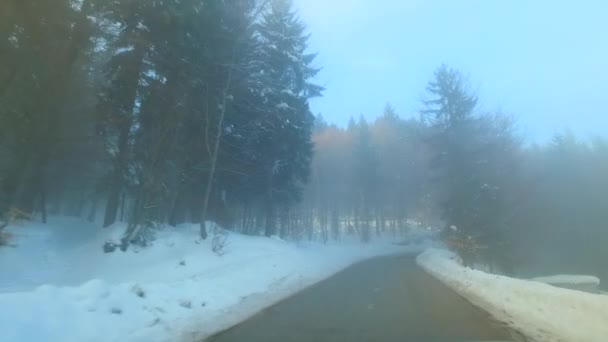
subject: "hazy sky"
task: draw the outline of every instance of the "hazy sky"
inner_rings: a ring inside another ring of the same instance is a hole
[[[580,135],[608,134],[608,1],[511,0],[294,0],[301,17],[307,23],[311,35],[311,50],[319,53],[316,63],[324,68],[317,81],[327,87],[324,97],[311,102],[313,112],[323,114],[328,121],[344,125],[350,116],[373,118],[380,114],[386,102],[392,103],[403,118],[417,115],[426,84],[439,64],[445,63],[460,70],[468,76],[470,85],[479,95],[481,108],[485,110],[498,110],[516,117],[522,133],[536,141],[544,141],[554,132],[568,128]]]

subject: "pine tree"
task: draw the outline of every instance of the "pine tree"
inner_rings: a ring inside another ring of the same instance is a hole
[[[142,100],[137,96],[142,90],[142,78],[146,70],[145,58],[151,47],[150,40],[151,32],[156,22],[151,13],[152,5],[147,3],[127,0],[122,0],[100,5],[100,11],[106,12],[106,17],[115,25],[120,27],[120,31],[112,43],[112,56],[109,60],[106,67],[106,77],[108,82],[104,90],[100,95],[98,112],[100,133],[105,137],[108,152],[113,161],[113,167],[108,176],[108,194],[103,225],[106,227],[116,222],[121,196],[126,190],[130,179],[129,163],[132,158],[133,141],[132,137],[133,129],[137,123],[138,104]]]
[[[276,203],[289,203],[300,198],[301,184],[307,181],[312,154],[311,135],[315,118],[309,110],[308,99],[321,95],[322,87],[311,83],[311,80],[320,70],[312,66],[315,56],[306,52],[308,37],[305,33],[305,26],[293,11],[291,2],[286,0],[271,1],[270,8],[265,14],[258,28],[260,67],[258,75],[262,100],[262,118],[256,130],[260,133],[256,142],[256,150],[263,151],[258,160],[262,168],[260,181],[264,186],[266,209],[266,235],[276,234],[275,213]]]
[[[487,257],[493,257],[499,254],[497,250],[498,246],[504,243],[505,218],[511,206],[506,189],[501,186],[500,181],[504,174],[500,171],[512,168],[511,150],[516,144],[512,131],[512,123],[501,116],[475,115],[477,98],[467,91],[463,77],[458,71],[441,66],[435,74],[435,79],[429,83],[427,89],[432,99],[424,102],[426,108],[422,111],[422,115],[430,125],[430,136],[429,141],[434,154],[432,161],[441,194],[440,204],[443,212],[442,216],[447,228],[446,233],[468,262],[483,254]],[[489,253],[481,253],[487,249]]]
[[[423,101],[425,108],[421,111],[423,120],[429,123],[434,127],[444,130],[453,129],[457,126],[465,123],[472,118],[478,100],[477,97],[467,91],[464,78],[461,73],[444,65],[443,65],[434,73],[434,79],[427,86],[426,90],[431,98],[427,100]]]

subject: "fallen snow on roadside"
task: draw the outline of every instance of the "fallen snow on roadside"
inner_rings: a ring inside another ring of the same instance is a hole
[[[531,280],[545,283],[550,284],[561,284],[584,285],[589,285],[600,286],[600,280],[598,277],[586,275],[571,275],[561,274],[559,275],[546,276],[540,277],[536,277],[529,280]]]
[[[198,225],[184,225],[159,232],[153,246],[108,254],[102,252],[102,244],[124,228],[119,226],[104,230],[78,220],[56,219],[49,225],[30,225],[10,228],[17,247],[0,249],[0,327],[2,341],[193,341],[233,325],[262,309],[358,261],[375,256],[407,252],[419,252],[429,244],[427,240],[408,246],[395,245],[389,238],[377,239],[366,245],[355,241],[324,245],[313,243],[291,243],[280,239],[229,234],[223,256],[211,252],[210,241],[197,241]]]
[[[482,308],[499,321],[526,337],[528,341],[545,342],[549,341],[580,342],[604,342],[608,338],[608,296],[592,294],[559,288],[538,282],[517,279],[485,273],[462,266],[458,257],[452,253],[444,250],[430,249],[418,256],[417,261],[422,268],[477,306]]]

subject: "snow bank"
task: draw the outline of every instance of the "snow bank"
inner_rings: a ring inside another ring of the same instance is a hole
[[[551,275],[553,276],[536,277],[529,280],[541,282],[549,284],[573,284],[580,285],[582,284],[599,286],[600,280],[598,277],[586,275]]]
[[[550,276],[536,277],[529,280],[540,282],[559,287],[576,290],[584,291],[594,293],[599,293],[600,278],[588,275],[578,275],[561,274],[557,275],[552,275]]]
[[[0,330],[4,341],[193,341],[233,325],[262,309],[362,259],[394,253],[417,252],[428,246],[428,242],[407,246],[396,245],[389,239],[378,239],[367,245],[352,241],[338,244],[292,243],[279,239],[229,234],[224,254],[219,256],[211,252],[210,241],[197,241],[198,225],[186,225],[160,231],[153,246],[146,248],[130,248],[127,252],[103,253],[101,245],[125,227],[118,226],[103,230],[78,220],[56,219],[48,226],[34,224],[11,228],[18,248],[0,248]]]
[[[602,342],[608,340],[608,296],[594,294],[559,288],[538,282],[517,279],[485,273],[462,266],[458,257],[452,253],[444,250],[430,249],[418,256],[417,261],[422,268],[477,306],[482,308],[513,331],[526,337],[528,341]]]

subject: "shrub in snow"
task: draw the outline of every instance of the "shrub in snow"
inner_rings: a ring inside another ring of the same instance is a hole
[[[113,253],[118,247],[122,252],[126,251],[129,245],[134,245],[142,247],[146,247],[150,245],[155,238],[157,232],[165,226],[154,222],[147,222],[143,224],[130,224],[125,228],[119,226],[108,228],[121,231],[111,234],[116,236],[110,238],[103,244],[103,251],[106,253]]]
[[[191,309],[192,307],[192,302],[189,300],[181,300],[179,303],[180,306],[184,308]]]
[[[131,289],[131,291],[139,297],[141,298],[145,298],[145,291],[138,285],[134,285]]]
[[[30,214],[19,209],[15,207],[11,207],[4,215],[6,225],[7,224],[17,224],[22,223],[26,221],[30,221],[32,219],[31,214]]]
[[[481,244],[478,239],[472,236],[465,234],[457,229],[451,229],[456,226],[450,226],[450,228],[443,231],[441,235],[442,239],[447,246],[461,257],[465,266],[472,266],[480,258],[481,250],[487,248],[487,247]]]
[[[10,243],[12,235],[4,229],[10,224],[17,224],[30,220],[31,217],[26,213],[18,209],[13,207],[6,212],[3,216],[1,215],[0,216],[0,247],[5,246],[12,246]],[[1,219],[4,216],[4,220]]]
[[[512,256],[509,255],[510,247],[508,240],[502,237],[498,234],[484,234],[480,233],[472,235],[457,227],[452,225],[444,229],[441,234],[441,239],[449,249],[457,253],[465,266],[481,268],[488,271],[496,273],[513,274],[513,267]]]
[[[152,222],[149,221],[134,227],[133,228],[129,227],[122,240],[121,249],[126,250],[127,244],[131,244],[139,246],[144,247],[148,246],[155,238],[155,233],[159,230],[163,228],[163,225],[158,223]]]

